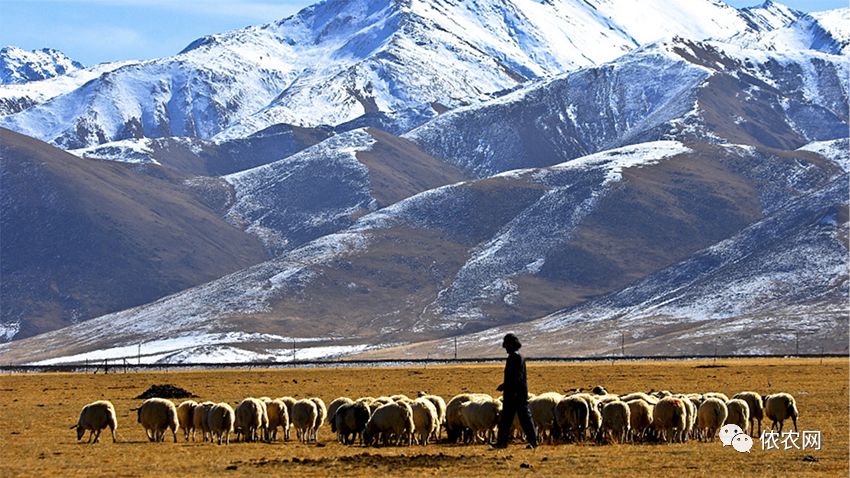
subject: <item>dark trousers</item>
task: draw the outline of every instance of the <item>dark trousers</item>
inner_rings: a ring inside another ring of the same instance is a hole
[[[497,445],[506,446],[510,440],[515,415],[517,415],[521,426],[529,444],[536,446],[537,442],[536,431],[531,416],[529,406],[527,401],[504,401],[499,423],[498,432]]]

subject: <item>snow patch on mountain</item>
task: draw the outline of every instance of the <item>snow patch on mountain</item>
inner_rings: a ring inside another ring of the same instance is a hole
[[[814,142],[800,148],[800,150],[814,152],[836,163],[846,172],[850,172],[850,139],[845,138],[830,141]]]
[[[154,152],[151,147],[152,139],[143,138],[142,139],[122,140],[88,148],[84,148],[68,151],[71,153],[82,158],[89,158],[122,162],[141,164],[154,164],[159,165],[160,163],[151,157]]]

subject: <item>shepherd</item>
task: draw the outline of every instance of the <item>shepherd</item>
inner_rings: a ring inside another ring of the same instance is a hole
[[[503,340],[502,347],[507,351],[508,355],[504,372],[504,381],[497,388],[503,395],[503,406],[498,429],[498,436],[494,448],[506,448],[510,439],[515,415],[517,415],[528,442],[527,448],[533,449],[537,447],[537,435],[532,419],[528,401],[528,393],[527,376],[525,360],[518,351],[522,347],[519,339],[512,333],[508,333]]]

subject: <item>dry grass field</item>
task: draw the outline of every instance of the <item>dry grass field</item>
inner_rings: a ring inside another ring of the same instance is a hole
[[[141,403],[134,398],[153,384],[171,383],[193,392],[203,399],[234,402],[246,396],[320,396],[327,402],[336,397],[403,393],[414,396],[420,389],[447,397],[472,390],[494,394],[501,377],[500,365],[433,366],[423,367],[184,371],[117,374],[17,374],[0,376],[0,476],[76,477],[109,476],[203,476],[252,477],[260,475],[285,476],[575,476],[702,476],[735,477],[772,476],[848,476],[848,429],[848,359],[749,359],[745,360],[718,360],[711,369],[712,361],[605,363],[529,364],[529,384],[533,392],[553,391],[604,384],[612,394],[652,389],[683,391],[720,391],[729,394],[749,388],[763,393],[785,391],[796,396],[800,412],[799,429],[822,431],[823,450],[763,451],[758,441],[750,454],[740,454],[718,442],[663,445],[557,445],[528,450],[517,443],[505,450],[492,450],[485,446],[439,445],[382,448],[344,447],[335,442],[326,424],[320,433],[320,445],[234,443],[228,447],[192,442],[149,443],[130,409]],[[113,444],[107,433],[97,445],[78,444],[71,429],[83,404],[98,399],[109,399],[117,406],[120,443]],[[803,460],[808,454],[817,461]]]

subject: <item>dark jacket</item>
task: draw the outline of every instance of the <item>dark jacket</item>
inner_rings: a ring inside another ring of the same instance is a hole
[[[516,402],[525,402],[528,398],[527,376],[525,360],[518,352],[511,352],[508,356],[504,372],[503,391],[503,396],[505,400],[510,400]]]

